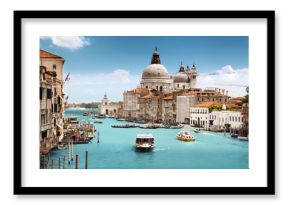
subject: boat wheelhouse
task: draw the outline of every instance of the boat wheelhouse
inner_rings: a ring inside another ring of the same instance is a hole
[[[137,134],[135,146],[136,150],[141,151],[149,151],[153,149],[155,145],[154,138],[155,137],[151,134]]]

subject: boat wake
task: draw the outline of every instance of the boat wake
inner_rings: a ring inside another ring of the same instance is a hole
[[[156,148],[152,151],[154,152],[165,151],[167,149],[163,148]]]

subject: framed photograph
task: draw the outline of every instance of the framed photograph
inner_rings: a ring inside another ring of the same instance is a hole
[[[275,195],[275,11],[14,11],[14,194],[48,194],[143,195],[152,195],[257,194]]]

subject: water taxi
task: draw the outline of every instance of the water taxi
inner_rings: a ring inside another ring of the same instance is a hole
[[[195,128],[192,130],[196,133],[200,133],[201,131],[201,129],[199,128]]]
[[[149,151],[153,149],[155,145],[154,140],[154,136],[151,134],[137,134],[136,140],[135,147],[137,151]]]
[[[195,141],[195,138],[189,130],[181,130],[181,131],[177,133],[177,139],[183,141],[188,142]]]

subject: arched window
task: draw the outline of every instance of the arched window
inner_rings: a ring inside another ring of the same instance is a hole
[[[160,86],[160,90],[162,93],[162,86]]]

